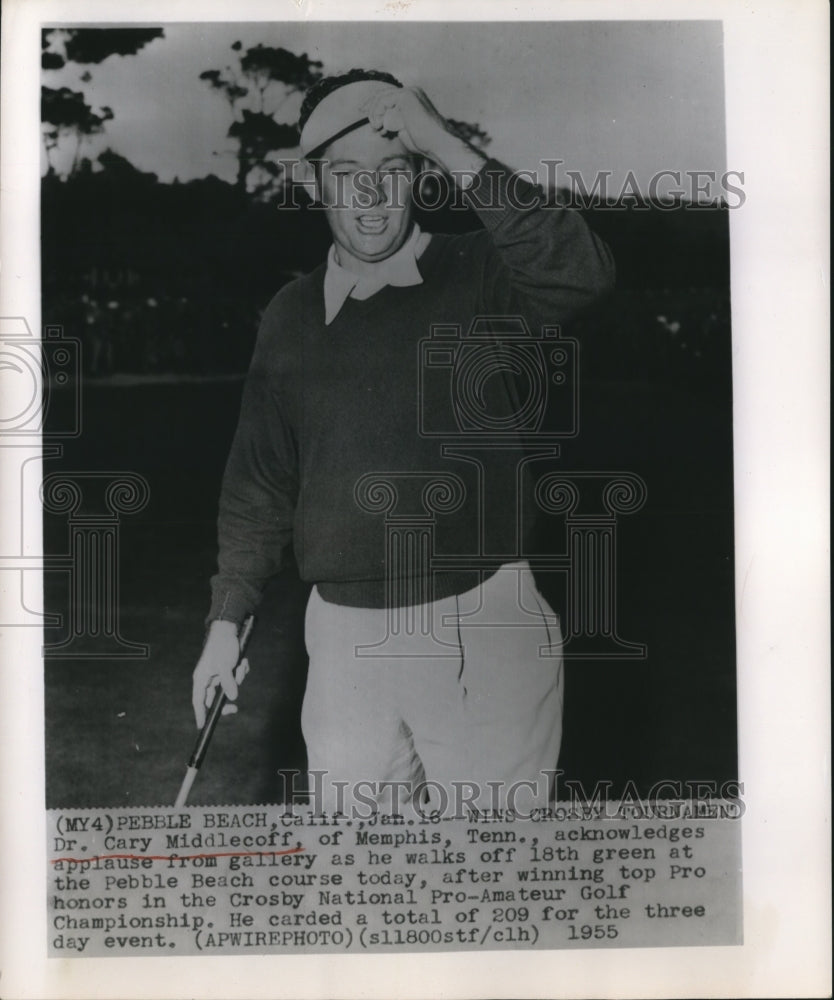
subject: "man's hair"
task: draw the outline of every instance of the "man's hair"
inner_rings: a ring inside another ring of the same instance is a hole
[[[299,132],[301,131],[315,108],[323,99],[336,90],[348,84],[368,80],[385,82],[397,87],[403,87],[402,83],[389,73],[380,71],[359,69],[357,68],[340,75],[326,77],[317,82],[306,94],[301,106],[298,125]]]

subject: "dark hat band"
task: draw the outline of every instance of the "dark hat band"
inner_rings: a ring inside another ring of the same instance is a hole
[[[307,153],[305,158],[309,160],[318,158],[331,143],[369,123],[369,119],[366,117],[352,123],[338,131]]]

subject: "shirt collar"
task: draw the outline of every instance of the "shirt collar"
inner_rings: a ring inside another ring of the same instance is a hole
[[[360,276],[342,267],[336,259],[335,244],[331,246],[328,256],[324,284],[325,324],[329,325],[338,314],[348,297],[364,301],[386,286],[408,287],[424,282],[416,263],[429,243],[432,235],[422,232],[418,224],[414,223],[411,235],[395,253],[376,264],[369,274]]]

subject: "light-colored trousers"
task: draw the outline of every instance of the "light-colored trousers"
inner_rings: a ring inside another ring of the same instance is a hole
[[[374,809],[397,811],[403,806],[431,807],[448,815],[466,815],[467,807],[482,809],[513,808],[522,816],[529,808],[547,806],[552,794],[562,731],[563,679],[562,640],[559,619],[537,589],[527,562],[508,564],[473,590],[416,608],[388,610],[347,607],[325,602],[314,587],[306,610],[306,642],[310,663],[301,723],[307,747],[312,802],[324,810],[367,815]]]

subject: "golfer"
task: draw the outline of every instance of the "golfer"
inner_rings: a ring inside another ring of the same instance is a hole
[[[193,674],[193,707],[200,726],[218,683],[232,702],[238,694],[233,672],[239,653],[238,631],[292,543],[302,578],[313,585],[305,617],[309,672],[301,717],[317,806],[347,812],[360,806],[394,810],[428,800],[450,813],[465,803],[485,807],[548,805],[562,731],[563,673],[559,619],[539,592],[524,555],[533,521],[522,437],[476,459],[446,455],[426,424],[453,411],[455,344],[427,363],[423,346],[436,328],[467,331],[479,316],[523,318],[531,331],[562,323],[611,287],[613,269],[609,253],[577,213],[545,203],[540,189],[464,142],[423,93],[383,73],[354,71],[316,84],[302,106],[300,146],[334,240],[325,263],[282,288],[265,311],[245,387],[239,422],[223,480],[218,519],[219,555],[205,647]],[[481,220],[481,231],[455,236],[423,232],[413,219],[412,180],[428,163],[446,173]],[[391,547],[397,518],[415,511],[434,517],[431,552]],[[498,423],[519,410],[511,372],[490,380],[484,391]],[[474,564],[453,556],[475,552]]]

